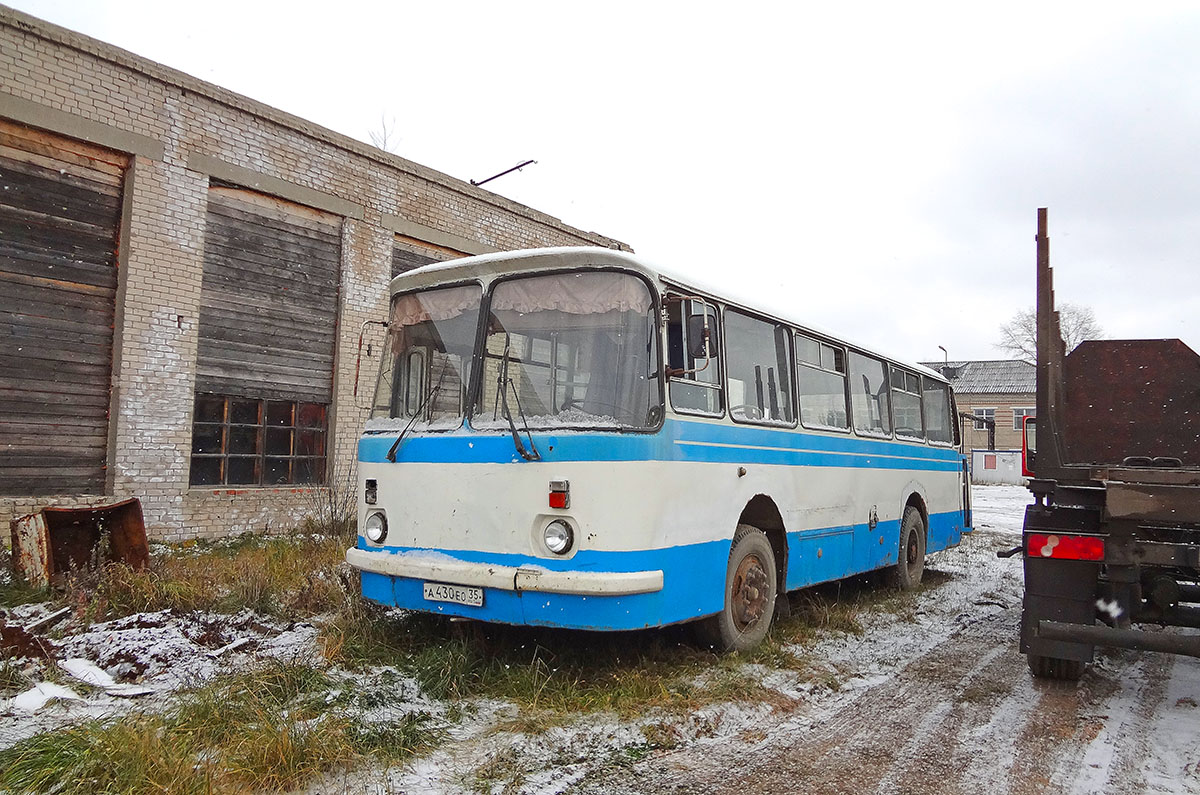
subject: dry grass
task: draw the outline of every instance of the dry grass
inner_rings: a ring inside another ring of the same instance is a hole
[[[34,588],[14,574],[12,556],[11,551],[0,542],[0,607],[12,607],[46,600],[49,595],[48,589]]]
[[[98,621],[136,613],[172,609],[186,612],[200,610],[234,613],[247,608],[271,616],[306,617],[341,608],[346,600],[342,581],[346,543],[344,538],[306,535],[280,538],[246,537],[232,542],[187,545],[153,557],[150,566],[141,572],[123,564],[112,564],[72,575],[61,598],[89,620]]]
[[[0,786],[12,792],[110,793],[193,792],[247,793],[291,790],[325,771],[365,761],[398,762],[427,747],[438,736],[427,725],[428,716],[409,712],[386,723],[372,723],[355,711],[325,703],[333,683],[326,672],[306,665],[276,662],[254,671],[228,675],[183,696],[173,710],[157,715],[137,714],[109,722],[88,722],[33,737],[0,752]]]

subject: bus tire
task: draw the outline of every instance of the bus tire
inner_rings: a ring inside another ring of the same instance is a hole
[[[899,560],[888,572],[889,584],[900,590],[913,590],[919,586],[923,573],[926,550],[925,524],[919,509],[910,505],[905,508],[900,527],[899,550]]]
[[[1030,670],[1035,677],[1054,680],[1067,681],[1076,681],[1081,678],[1085,665],[1082,661],[1057,658],[1034,654],[1027,654],[1027,660]]]
[[[774,551],[765,534],[751,525],[739,524],[735,533],[727,566],[724,589],[724,606],[720,612],[700,621],[697,627],[701,641],[720,651],[744,651],[757,646],[765,637],[771,625],[778,593],[778,584]]]

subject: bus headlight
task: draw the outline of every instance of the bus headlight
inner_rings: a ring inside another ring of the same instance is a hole
[[[376,544],[382,543],[387,534],[387,522],[385,514],[381,511],[377,511],[369,514],[366,519],[365,524],[365,534],[368,540]]]
[[[556,554],[563,555],[567,554],[573,546],[574,536],[571,526],[563,520],[554,520],[547,525],[544,531],[544,542],[548,550]]]

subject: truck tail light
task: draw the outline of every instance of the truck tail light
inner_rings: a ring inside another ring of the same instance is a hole
[[[1105,554],[1105,543],[1103,537],[1056,534],[1045,534],[1031,533],[1026,536],[1027,557],[1036,557],[1060,559],[1095,561],[1103,561]]]

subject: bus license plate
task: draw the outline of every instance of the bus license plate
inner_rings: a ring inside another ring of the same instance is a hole
[[[462,586],[449,584],[425,582],[423,586],[423,595],[425,600],[447,602],[478,607],[483,606],[483,589],[478,587]]]

